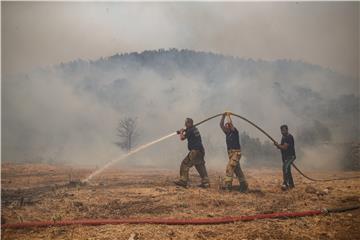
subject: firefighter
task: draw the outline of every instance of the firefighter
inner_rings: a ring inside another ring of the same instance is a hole
[[[282,171],[283,169],[283,183],[281,187],[282,190],[287,190],[295,187],[291,171],[291,165],[296,158],[295,149],[295,144],[293,136],[288,132],[288,126],[283,124],[280,128],[282,136],[281,142],[280,144],[276,142],[274,143],[277,148],[281,151],[283,166]]]
[[[199,131],[193,124],[193,120],[190,118],[186,118],[185,123],[185,128],[176,132],[179,134],[182,141],[187,139],[188,143],[188,148],[189,152],[182,162],[180,168],[180,179],[174,182],[176,185],[181,186],[186,188],[188,184],[189,178],[189,172],[190,168],[194,166],[198,172],[201,178],[201,183],[198,187],[206,188],[210,187],[209,180],[207,172],[205,165],[205,159],[204,161],[205,151],[202,142],[201,136]]]
[[[220,123],[220,126],[226,136],[226,142],[229,160],[226,168],[225,187],[227,191],[232,191],[232,184],[234,172],[237,177],[239,181],[240,185],[240,192],[246,192],[248,189],[248,184],[245,179],[245,177],[240,166],[241,150],[239,133],[237,129],[233,125],[230,116],[230,112],[225,112],[222,116]],[[225,125],[224,122],[226,116],[228,116],[228,121]]]

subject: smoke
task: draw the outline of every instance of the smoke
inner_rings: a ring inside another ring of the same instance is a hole
[[[313,170],[329,170],[344,169],[344,163],[346,159],[344,157],[348,155],[344,150],[343,146],[334,146],[326,144],[317,144],[312,146],[308,146],[302,149],[302,154],[301,163],[306,169]]]
[[[281,2],[274,3],[254,2],[208,2],[158,3],[70,2],[2,2],[2,28],[3,44],[4,68],[13,73],[20,72],[29,72],[33,67],[70,61],[77,58],[88,59],[96,59],[101,56],[109,56],[116,52],[127,52],[168,47],[185,48],[215,52],[247,58],[271,60],[278,59],[298,59],[333,69],[346,75],[358,77],[359,27],[359,2]]]
[[[116,145],[116,128],[119,120],[124,117],[136,117],[138,121],[139,139],[136,146],[150,142],[182,127],[186,117],[191,117],[197,122],[211,115],[229,110],[253,120],[280,141],[279,126],[284,123],[288,124],[295,138],[299,164],[310,168],[335,167],[342,166],[343,156],[338,148],[331,145],[324,147],[323,142],[347,142],[357,140],[359,129],[358,123],[359,103],[358,95],[352,86],[356,84],[356,80],[347,78],[317,66],[291,61],[280,61],[270,62],[239,59],[206,53],[172,49],[120,55],[94,61],[79,60],[44,69],[35,70],[25,75],[15,75],[5,76],[3,80],[3,126],[2,157],[3,161],[40,161],[81,165],[96,165],[100,167],[110,160],[120,158],[124,153]],[[181,142],[175,136],[167,140],[135,154],[119,163],[120,167],[138,167],[177,168],[187,152],[186,142]],[[219,118],[198,126],[205,144],[207,165],[211,168],[223,170],[227,160],[225,138],[219,127]],[[264,143],[260,149],[250,149],[254,145],[244,144],[244,158],[247,165],[261,164],[277,166],[280,161],[280,155],[271,143]],[[260,143],[267,139],[252,127],[236,118],[232,119],[240,132],[245,131],[253,138],[259,138]],[[261,160],[252,158],[251,152],[263,152]]]
[[[339,3],[153,3],[6,3],[2,4],[3,65],[2,86],[2,161],[63,163],[102,166],[107,162],[126,154],[115,145],[118,121],[125,117],[136,117],[138,121],[139,139],[137,147],[183,127],[185,117],[191,117],[197,122],[215,113],[233,111],[253,120],[280,141],[279,125],[287,123],[296,141],[297,161],[301,167],[316,168],[337,168],[345,165],[347,151],[341,146],[359,140],[360,131],[359,120],[359,2]],[[173,137],[120,161],[117,166],[139,167],[177,168],[187,152],[186,144]],[[235,125],[241,132],[245,131],[251,138],[244,141],[243,158],[248,166],[275,166],[281,162],[280,154],[264,136],[246,123],[234,118]],[[227,160],[225,138],[218,125],[219,118],[199,126],[205,144],[207,165],[211,168],[223,170]],[[226,55],[172,49],[129,53],[125,52],[164,48],[163,47],[186,48],[221,53]],[[35,66],[44,65],[55,64],[42,69],[32,70]],[[300,61],[273,59],[302,59]],[[127,54],[110,56],[117,52]],[[77,58],[93,60],[80,60],[70,61]]]
[[[103,105],[85,94],[77,94],[73,88],[55,74],[40,70],[30,75],[9,77],[3,80],[3,91],[2,120],[3,128],[2,137],[3,161],[17,161],[24,162],[33,161],[37,162],[41,161],[54,163],[69,162],[75,164],[98,163],[105,162],[115,154],[119,154],[119,150],[112,144],[114,138],[113,132],[120,114],[112,109]]]

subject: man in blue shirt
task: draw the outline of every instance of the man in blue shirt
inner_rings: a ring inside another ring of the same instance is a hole
[[[294,139],[292,135],[288,132],[288,126],[283,124],[280,128],[282,136],[281,143],[275,143],[275,146],[281,151],[283,166],[283,181],[282,190],[287,190],[293,188],[294,188],[294,183],[293,178],[291,172],[291,165],[296,158],[295,147]]]
[[[201,178],[201,183],[199,187],[207,188],[210,187],[208,175],[206,170],[204,157],[205,155],[205,151],[203,146],[201,137],[200,133],[197,128],[193,125],[193,121],[191,118],[187,118],[185,121],[186,128],[176,132],[179,134],[182,141],[186,139],[188,140],[188,148],[189,152],[182,162],[180,168],[180,180],[174,182],[175,184],[183,187],[187,187],[188,182],[189,178],[189,172],[190,168],[194,166],[198,172]]]
[[[240,185],[240,192],[246,192],[248,189],[248,185],[246,181],[243,173],[240,166],[241,150],[239,134],[238,130],[234,127],[231,121],[230,114],[226,112],[222,116],[220,123],[220,126],[226,136],[226,142],[229,160],[226,169],[225,186],[228,191],[231,191],[232,189],[233,174],[235,173],[238,178]],[[229,120],[225,125],[224,122],[226,116],[228,116]]]

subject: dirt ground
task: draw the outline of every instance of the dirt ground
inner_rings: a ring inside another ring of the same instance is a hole
[[[147,169],[135,170],[112,170],[103,173],[86,186],[81,186],[68,184],[70,180],[82,179],[91,173],[91,169],[74,169],[70,167],[39,164],[2,164],[1,192],[2,208],[1,218],[3,223],[16,223],[26,221],[82,219],[138,217],[194,218],[199,217],[211,218],[224,216],[249,215],[260,213],[303,211],[356,205],[360,205],[360,179],[331,182],[311,182],[294,173],[296,188],[287,192],[280,191],[281,171],[269,169],[245,169],[251,192],[244,194],[234,191],[230,193],[218,191],[219,178],[223,173],[210,170],[211,189],[202,189],[195,186],[200,182],[194,169],[191,173],[191,187],[187,189],[174,186],[172,182],[178,177],[177,171]],[[180,226],[156,225],[119,225],[52,227],[15,230],[9,229],[1,229],[3,239],[174,239],[338,239],[360,239],[360,209],[348,212],[291,219],[276,219],[216,225]],[[307,172],[313,177],[334,177],[359,175],[359,172]]]

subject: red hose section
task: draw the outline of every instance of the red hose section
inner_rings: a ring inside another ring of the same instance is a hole
[[[111,224],[111,225],[124,224],[153,224],[176,225],[195,225],[216,224],[220,224],[231,223],[239,221],[250,221],[259,219],[276,218],[289,218],[319,215],[327,212],[322,210],[311,210],[313,211],[295,212],[285,212],[265,214],[259,214],[248,216],[229,216],[214,218],[205,218],[183,219],[152,218],[134,219],[130,218],[118,219],[93,219],[75,220],[53,221],[48,221],[28,222],[8,224],[2,224],[1,227],[2,229],[9,228],[14,229],[18,229],[36,227],[54,227],[74,225],[84,225],[93,226]]]

